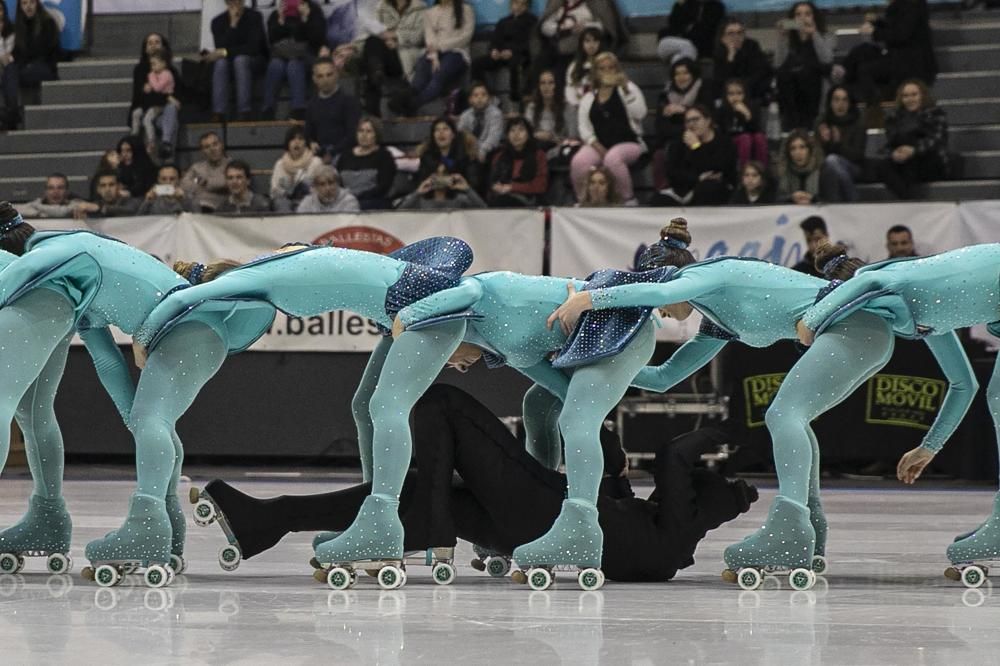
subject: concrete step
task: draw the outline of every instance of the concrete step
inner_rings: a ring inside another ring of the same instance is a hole
[[[980,71],[950,72],[940,74],[936,79],[933,89],[934,96],[939,99],[954,98],[964,98],[968,99],[995,96],[1000,89],[1000,70],[982,70]]]
[[[87,151],[71,153],[32,153],[16,155],[0,155],[0,178],[19,178],[44,177],[53,172],[59,172],[69,175],[82,175],[91,174],[96,170],[104,151]]]
[[[44,193],[45,181],[45,176],[23,177],[0,178],[0,200],[6,200],[17,203],[21,203],[35,199]],[[69,175],[70,190],[79,196],[86,197],[89,191],[89,176],[79,175]]]
[[[43,105],[27,107],[25,113],[25,129],[33,130],[63,128],[104,127],[117,127],[125,131],[128,111],[131,104],[127,101],[116,103]]]
[[[967,153],[977,151],[1000,151],[1000,125],[985,125],[981,126],[961,126],[949,128],[949,145],[951,150],[960,153]],[[883,130],[869,130],[866,151],[869,157],[879,156],[885,144],[885,136]]]
[[[93,79],[65,80],[46,82],[42,83],[41,100],[42,105],[85,103],[118,103],[131,100],[132,82],[130,78],[112,78],[108,79]]]
[[[975,150],[961,153],[961,162],[960,167],[962,180],[975,179],[987,179],[1000,178],[1000,150]],[[999,190],[996,194],[1000,194]]]
[[[260,147],[265,146],[283,148],[285,132],[296,123],[281,121],[270,121],[257,123],[232,123],[225,125],[201,123],[181,126],[178,142],[180,149],[197,149],[200,137],[211,131],[217,133],[223,140],[226,145],[232,148],[241,147]]]
[[[1000,69],[1000,50],[995,45],[979,43],[970,45],[952,46],[937,48],[936,53],[940,72],[955,72]]]
[[[967,19],[960,22],[949,21],[945,22],[932,21],[933,42],[937,47],[979,44],[987,44],[1000,42],[1000,21],[992,20],[974,22]]]
[[[73,80],[85,80],[123,78],[131,79],[133,70],[138,61],[137,57],[130,58],[84,58],[70,62],[60,63],[58,68],[60,80],[66,81]]]
[[[125,128],[86,127],[75,129],[59,129],[25,130],[13,132],[0,133],[0,154],[32,153],[41,149],[51,149],[55,147],[67,152],[96,151],[106,150],[115,147],[118,141],[125,134]]]
[[[247,162],[252,169],[271,169],[283,153],[283,148],[235,148],[229,147],[226,154],[232,159]],[[179,150],[175,159],[180,168],[185,169],[195,162],[204,158],[199,151],[195,149]]]
[[[949,126],[1000,124],[1000,97],[985,97],[973,99],[940,99],[937,103],[946,110]]]
[[[935,201],[961,201],[995,199],[1000,193],[1000,180],[986,179],[982,180],[944,181],[932,183],[926,186],[926,200]],[[883,184],[874,183],[859,185],[858,189],[861,201],[870,202],[891,201],[891,195]]]

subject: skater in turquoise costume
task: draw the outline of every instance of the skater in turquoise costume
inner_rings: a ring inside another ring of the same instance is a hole
[[[374,320],[388,332],[399,309],[438,290],[453,287],[472,262],[471,248],[460,239],[441,237],[417,242],[388,256],[348,249],[294,244],[243,265],[230,262],[176,266],[181,273],[188,273],[197,285],[170,295],[150,315],[135,336],[138,363],[149,352],[150,359],[171,332],[208,313],[226,311],[236,303],[255,303],[273,314],[277,309],[295,316],[312,316],[345,308]],[[387,334],[372,353],[351,407],[357,424],[364,479],[373,482],[372,494],[360,509],[357,522],[338,539],[330,541],[346,551],[338,561],[398,560],[402,557],[403,531],[397,514],[400,488],[409,464],[411,446],[408,419],[413,405],[435,378],[461,340],[466,322],[457,320],[438,327],[408,334],[394,341]],[[270,325],[270,318],[265,325],[248,327],[227,319],[228,335],[242,339],[233,349],[243,349],[263,334]],[[323,534],[320,541],[334,535]]]
[[[938,417],[920,446],[905,454],[900,460],[897,471],[900,480],[912,484],[953,433],[964,415],[978,386],[964,354],[955,339],[954,329],[985,323],[992,334],[1000,334],[1000,244],[982,244],[963,248],[927,257],[896,259],[865,266],[857,259],[847,258],[842,248],[822,248],[817,251],[817,266],[824,262],[833,275],[844,282],[804,314],[798,328],[800,340],[805,344],[820,345],[829,332],[853,312],[874,298],[887,294],[899,297],[906,306],[906,311],[892,323],[897,332],[909,336],[924,336],[951,383]],[[976,587],[984,582],[984,570],[972,562],[994,561],[1000,558],[1000,498],[998,494],[991,516],[973,532],[961,535],[948,547],[947,554],[955,568],[949,568],[945,575]],[[987,398],[1000,442],[1000,366],[998,362],[987,389]]]
[[[809,422],[850,395],[861,383],[887,363],[893,348],[893,332],[887,320],[896,318],[905,309],[898,298],[882,297],[838,326],[823,345],[804,354],[787,375],[765,418],[773,441],[780,491],[760,531],[725,550],[726,578],[733,581],[736,569],[759,567],[824,570],[827,525],[819,498],[819,447]],[[664,392],[710,361],[732,339],[760,348],[795,336],[796,323],[814,302],[826,282],[785,268],[749,258],[717,258],[693,264],[679,270],[664,284],[632,285],[575,294],[549,318],[570,327],[582,311],[615,307],[658,304],[666,315],[683,320],[696,308],[705,318],[700,331],[661,366],[642,369],[633,382],[634,386]],[[969,380],[968,363],[952,362],[954,350],[960,350],[955,339],[928,341],[956,389],[944,403],[938,429],[947,428],[954,414],[960,418],[967,404],[960,391]],[[655,244],[648,253],[643,267],[662,264],[655,255],[660,251]],[[814,578],[801,571],[793,583],[805,588]]]

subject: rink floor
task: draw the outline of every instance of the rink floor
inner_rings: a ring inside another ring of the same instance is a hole
[[[460,543],[457,580],[447,588],[433,583],[426,568],[409,568],[406,588],[385,592],[364,575],[354,589],[336,593],[310,578],[310,534],[291,535],[281,545],[226,574],[215,559],[225,540],[219,527],[188,526],[188,572],[166,589],[149,590],[137,579],[107,590],[80,579],[83,545],[119,524],[132,484],[124,481],[68,481],[66,493],[75,523],[73,576],[46,576],[42,559],[29,560],[24,574],[0,577],[0,663],[5,664],[293,664],[427,663],[432,664],[713,664],[983,664],[1000,662],[1000,589],[969,590],[943,577],[945,545],[961,530],[973,528],[989,509],[992,495],[989,490],[827,490],[824,495],[831,528],[829,575],[808,592],[792,592],[784,580],[780,588],[747,593],[720,580],[722,548],[758,526],[774,493],[766,489],[749,515],[710,534],[698,549],[696,565],[665,584],[607,584],[600,592],[582,592],[571,578],[561,578],[550,591],[539,592],[472,570],[470,544]],[[343,481],[239,481],[238,486],[253,494],[309,493],[344,486]],[[9,525],[22,514],[31,483],[15,478],[0,483],[0,524]]]

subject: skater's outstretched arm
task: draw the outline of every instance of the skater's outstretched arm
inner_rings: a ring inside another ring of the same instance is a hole
[[[86,348],[92,359],[100,381],[114,403],[124,422],[128,425],[130,413],[135,395],[135,386],[125,360],[108,327],[92,328],[81,327],[78,332]]]
[[[933,424],[924,437],[921,447],[936,453],[942,448],[960,424],[971,404],[978,387],[974,372],[956,334],[952,331],[944,335],[928,336],[925,341],[937,361],[949,383],[949,388]]]
[[[885,293],[887,287],[884,276],[880,275],[880,271],[877,270],[861,273],[849,279],[807,310],[802,319],[802,324],[814,333],[822,326],[827,327],[841,320],[853,311],[866,304],[867,296]],[[804,343],[812,342],[803,340]]]
[[[710,362],[726,345],[727,341],[704,334],[700,332],[686,342],[665,362],[659,366],[645,366],[632,381],[632,386],[658,392],[665,392]]]
[[[480,282],[472,278],[463,278],[458,286],[443,290],[409,305],[401,310],[397,315],[404,327],[435,317],[464,311],[473,306],[481,299],[483,292]]]

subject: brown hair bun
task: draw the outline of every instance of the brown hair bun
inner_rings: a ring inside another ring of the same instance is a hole
[[[688,223],[686,219],[682,217],[678,217],[671,220],[669,224],[661,229],[660,233],[661,239],[671,239],[683,243],[685,247],[691,243],[691,236],[688,230]]]

